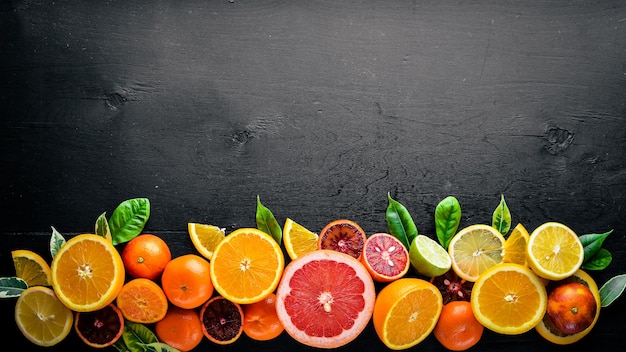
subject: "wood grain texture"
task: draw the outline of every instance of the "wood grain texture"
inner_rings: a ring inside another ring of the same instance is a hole
[[[148,197],[153,205],[148,231],[184,234],[187,222],[213,223],[230,229],[254,225],[255,198],[258,194],[281,223],[287,216],[317,232],[328,222],[340,217],[354,219],[369,233],[385,231],[386,192],[409,208],[421,234],[434,234],[433,212],[437,203],[447,195],[457,196],[463,209],[462,225],[488,222],[503,193],[514,219],[531,229],[548,220],[564,222],[580,233],[614,231],[606,245],[623,255],[626,244],[626,152],[626,5],[620,1],[395,1],[373,0],[325,1],[54,1],[13,0],[0,6],[0,230],[12,246],[39,240],[54,226],[63,233],[90,232],[97,216],[129,198]],[[550,347],[533,337],[489,337],[486,348],[495,350],[517,341],[523,349]],[[611,324],[618,319],[616,311],[590,340],[614,351],[604,339],[626,332]],[[1,246],[2,275],[10,274],[10,247]],[[626,270],[622,256],[601,279]],[[180,250],[190,249],[185,237]]]

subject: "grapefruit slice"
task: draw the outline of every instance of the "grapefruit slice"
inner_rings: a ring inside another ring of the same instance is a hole
[[[372,315],[375,299],[375,287],[371,276],[362,264],[352,256],[336,251],[322,249],[305,254],[289,263],[286,267],[276,293],[276,309],[278,317],[288,334],[297,341],[305,345],[318,348],[336,348],[347,344],[355,339],[366,327]]]

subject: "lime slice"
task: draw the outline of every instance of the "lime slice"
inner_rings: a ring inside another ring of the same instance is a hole
[[[417,235],[411,244],[409,252],[410,261],[413,268],[420,274],[429,277],[434,277],[442,275],[448,271],[451,267],[451,259],[447,251],[438,243],[432,239],[424,235]]]

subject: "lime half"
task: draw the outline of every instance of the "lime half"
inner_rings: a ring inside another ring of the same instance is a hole
[[[417,235],[410,246],[409,255],[412,267],[420,274],[429,277],[434,277],[442,275],[448,271],[451,267],[451,259],[447,251],[438,243],[432,239],[424,235]]]

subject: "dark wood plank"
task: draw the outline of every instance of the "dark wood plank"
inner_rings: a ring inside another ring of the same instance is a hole
[[[153,210],[146,230],[166,234],[180,254],[191,249],[184,234],[188,221],[211,223],[231,229],[254,225],[255,198],[257,194],[282,222],[287,216],[316,231],[335,218],[344,217],[358,221],[369,233],[385,230],[386,192],[409,207],[421,233],[434,234],[433,207],[448,194],[458,197],[463,209],[463,224],[488,223],[501,194],[505,195],[515,222],[522,222],[529,230],[548,220],[565,222],[579,233],[614,231],[607,241],[616,258],[610,269],[597,275],[599,283],[624,270],[626,165],[626,98],[626,7],[621,1],[482,1],[464,2],[356,0],[346,1],[116,1],[102,2],[17,0],[0,5],[0,215],[2,240],[0,275],[11,274],[10,250],[24,245],[42,250],[51,225],[64,233],[90,232],[97,216],[131,197],[149,197]],[[597,346],[615,351],[614,340],[626,332],[620,323],[624,302],[608,310],[581,348]],[[487,336],[481,350],[540,348],[558,350],[531,335],[516,337]],[[273,350],[301,348],[284,338],[279,343],[256,346]],[[371,330],[357,348],[376,343]],[[13,302],[0,302],[8,316]],[[431,339],[424,348],[437,350],[437,343]]]

